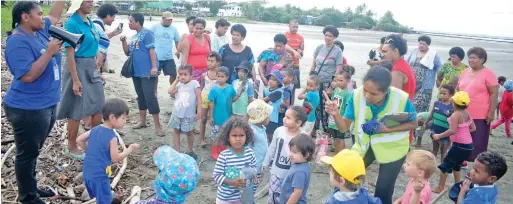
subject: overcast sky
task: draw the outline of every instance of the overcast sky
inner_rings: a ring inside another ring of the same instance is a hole
[[[509,0],[267,0],[270,5],[282,6],[288,3],[306,9],[316,6],[317,8],[334,7],[344,11],[348,6],[353,8],[365,2],[369,8],[376,13],[379,19],[387,10],[392,11],[396,20],[403,24],[418,30],[486,35],[513,37],[513,1]]]

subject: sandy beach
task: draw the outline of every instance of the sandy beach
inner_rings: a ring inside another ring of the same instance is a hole
[[[157,171],[151,159],[152,153],[161,145],[172,145],[172,130],[167,126],[172,109],[173,101],[167,93],[169,87],[168,78],[162,75],[159,77],[158,96],[161,111],[160,116],[166,133],[166,137],[157,137],[153,128],[153,119],[148,115],[148,120],[151,124],[149,128],[134,130],[130,127],[135,125],[139,116],[137,109],[136,95],[131,79],[124,78],[119,75],[123,63],[127,58],[124,54],[118,37],[112,38],[108,56],[108,63],[110,68],[115,70],[116,74],[103,74],[106,80],[105,91],[106,98],[118,97],[126,100],[131,109],[127,124],[121,131],[125,132],[124,143],[139,143],[141,147],[140,151],[133,156],[129,156],[129,166],[127,171],[131,176],[122,178],[120,185],[125,186],[138,185],[142,187],[150,187]],[[513,43],[504,43],[433,36],[430,48],[437,50],[442,59],[447,59],[449,48],[459,46],[466,50],[474,46],[484,47],[488,53],[488,61],[485,65],[493,69],[498,76],[504,76],[509,79],[513,79],[513,72],[511,68],[513,61]],[[356,68],[356,84],[361,85],[361,79],[369,67],[366,64],[369,50],[378,46],[380,38],[389,34],[384,32],[351,30],[342,28],[338,39],[344,43],[345,47],[344,55],[350,64]],[[201,149],[197,138],[194,151],[199,155],[198,161],[201,173],[201,179],[193,193],[187,199],[186,203],[215,203],[216,193],[217,188],[213,181],[212,174],[215,163],[209,156],[210,149]],[[497,203],[513,203],[513,147],[511,138],[506,138],[503,127],[500,127],[490,139],[489,150],[498,152],[507,159],[510,170],[503,178],[496,183],[499,188],[499,199]],[[247,36],[243,43],[251,47],[256,57],[263,50],[272,46],[274,34],[287,32],[287,25],[260,23],[244,24],[247,30]],[[312,163],[313,170],[307,196],[310,203],[324,203],[329,196],[330,191],[328,170],[326,166]],[[324,42],[321,27],[311,26],[300,26],[300,33],[305,37],[305,56],[301,60],[302,85],[306,85],[306,78],[311,66],[315,47]],[[401,171],[395,186],[394,200],[404,192],[408,179]],[[119,16],[111,27],[116,27],[118,22],[123,22],[125,31],[120,35],[130,36],[136,32],[129,30],[126,16]],[[377,164],[373,164],[367,170],[367,181],[376,181],[379,169]],[[180,35],[188,30],[182,19],[175,19],[173,25],[177,27]],[[417,35],[405,34],[410,50],[417,46]],[[430,138],[425,135],[422,149],[430,150],[432,147]],[[432,189],[438,184],[439,173],[437,172],[430,180]],[[159,17],[153,17],[153,21],[146,20],[143,26],[148,27],[158,22]],[[453,203],[445,195],[438,203]],[[153,192],[149,190],[143,192],[142,199],[149,195]],[[186,137],[182,136],[182,148],[186,147]],[[267,196],[257,201],[257,203],[266,203]],[[214,22],[208,20],[207,27],[214,27]],[[449,176],[448,183],[453,183],[453,176]],[[346,142],[346,147],[351,144],[350,138]],[[372,187],[366,184],[370,191],[375,191]],[[267,183],[267,174],[262,183]],[[2,75],[11,74],[2,71]],[[463,61],[468,64],[467,57]]]

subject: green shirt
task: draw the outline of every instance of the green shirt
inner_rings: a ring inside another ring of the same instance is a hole
[[[340,115],[343,116],[345,112],[347,105],[348,102],[351,95],[351,93],[346,89],[343,90],[339,88],[337,88],[333,91],[332,96],[332,100],[337,100],[340,108]],[[332,116],[329,117],[328,126],[331,130],[332,129],[338,130],[336,125]]]
[[[439,73],[442,77],[442,80],[440,86],[451,83],[454,79],[455,78],[460,76],[460,75],[468,66],[462,63],[459,67],[454,67],[452,63],[452,62],[449,61],[444,64],[440,70]]]

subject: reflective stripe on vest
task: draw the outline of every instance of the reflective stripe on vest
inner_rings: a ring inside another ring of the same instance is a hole
[[[355,114],[355,127],[354,132],[356,141],[352,148],[352,150],[358,151],[362,157],[364,157],[371,144],[376,160],[380,163],[388,163],[399,160],[406,155],[409,149],[409,131],[380,134],[376,134],[371,137],[364,133],[361,125],[372,119],[372,112],[370,108],[366,103],[362,87],[354,91],[354,95],[353,102]],[[386,106],[377,116],[378,121],[386,114],[403,112],[408,98],[408,94],[396,88],[391,87],[389,93],[389,98]]]

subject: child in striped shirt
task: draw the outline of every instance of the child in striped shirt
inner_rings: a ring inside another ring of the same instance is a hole
[[[249,168],[254,170],[253,180],[254,184],[259,182],[256,176],[256,159],[253,150],[249,146],[253,144],[254,140],[253,132],[247,121],[237,116],[232,116],[223,127],[223,128],[220,132],[220,141],[224,143],[228,148],[222,152],[219,156],[215,166],[213,176],[215,181],[218,186],[216,202],[218,204],[236,204],[241,203],[241,189],[245,189],[248,185],[247,181],[244,175],[243,171]]]

